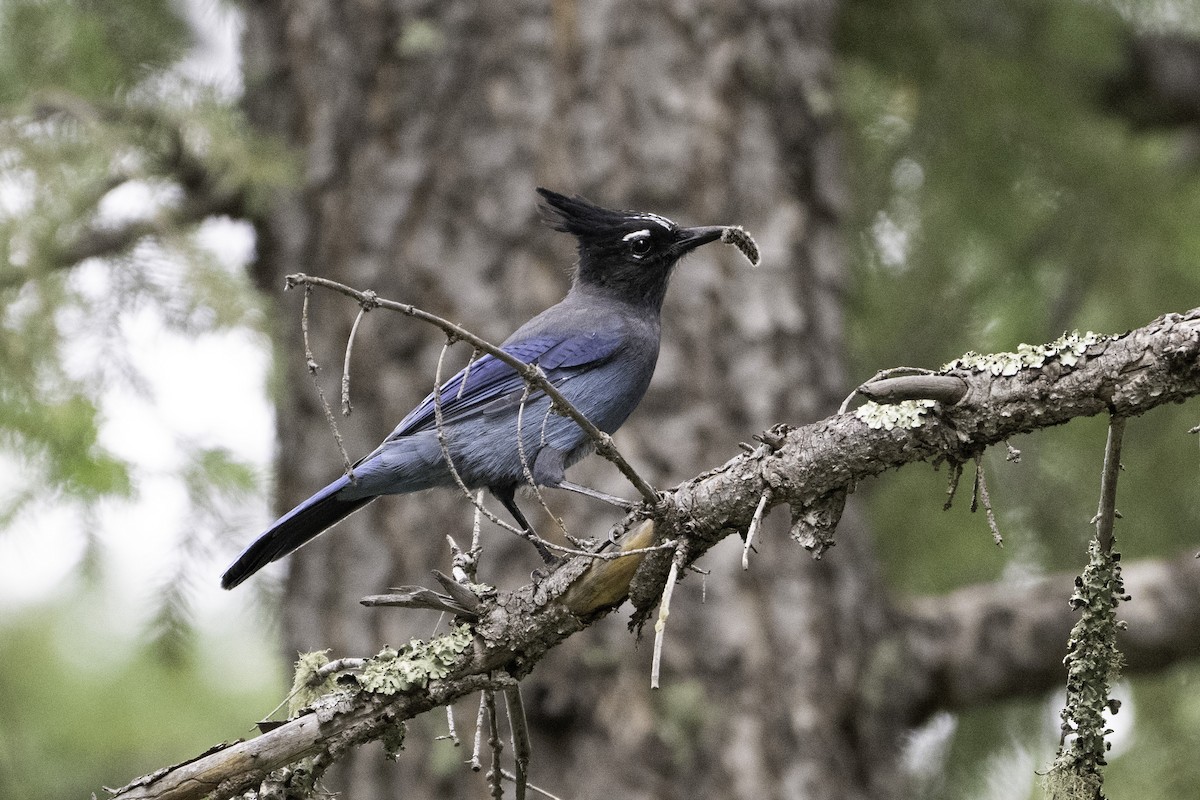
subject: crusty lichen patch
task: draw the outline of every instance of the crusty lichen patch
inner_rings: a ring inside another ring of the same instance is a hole
[[[1105,337],[1090,331],[1083,334],[1075,331],[1065,334],[1052,342],[1040,345],[1020,344],[1015,352],[1004,352],[984,354],[969,352],[943,366],[942,372],[958,369],[989,373],[995,376],[1012,376],[1024,368],[1040,369],[1048,360],[1055,360],[1066,366],[1074,366],[1085,353],[1088,347],[1101,341]]]
[[[414,688],[425,688],[431,679],[445,678],[459,655],[471,645],[472,635],[469,627],[463,625],[455,628],[450,634],[427,641],[413,640],[399,649],[386,647],[366,663],[358,677],[358,682],[363,691],[379,694],[391,695]]]
[[[341,671],[322,676],[319,671],[329,663],[328,650],[301,654],[297,661],[292,691],[289,696],[289,716],[295,717],[302,709],[314,707],[340,694],[344,700],[359,691],[390,696],[414,688],[425,688],[432,680],[446,677],[459,655],[471,646],[473,636],[469,626],[462,625],[446,635],[427,641],[413,640],[399,648],[385,647],[376,655],[366,660],[353,678],[346,678],[353,672]]]
[[[925,413],[937,405],[936,401],[925,399],[917,399],[888,404],[882,404],[870,401],[857,408],[854,415],[864,422],[872,429],[916,428],[921,427]]]

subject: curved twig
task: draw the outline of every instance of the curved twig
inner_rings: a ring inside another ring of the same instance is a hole
[[[337,426],[335,418],[321,386],[317,374],[320,368],[312,352],[309,340],[308,312],[311,293],[311,287],[306,285],[302,305],[301,322],[302,336],[307,369],[313,381],[328,425],[335,440],[343,461],[344,471],[353,484],[355,479],[352,463],[345,448],[344,441]],[[347,362],[349,357],[349,348],[347,354]]]
[[[363,302],[355,319],[348,337],[346,346],[341,383],[341,403],[343,416],[348,416],[352,411],[352,405],[350,399],[350,370],[353,344],[363,316],[374,306],[374,300],[373,293],[368,293],[372,295],[369,301]]]

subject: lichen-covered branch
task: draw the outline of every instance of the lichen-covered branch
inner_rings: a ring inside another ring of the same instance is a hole
[[[879,407],[838,415],[804,427],[780,425],[760,437],[764,444],[676,487],[653,510],[644,506],[629,514],[619,546],[630,549],[671,538],[685,545],[689,561],[697,559],[724,537],[746,531],[764,494],[769,507],[788,503],[794,519],[804,519],[806,509],[817,509],[823,539],[828,539],[842,498],[862,480],[914,461],[963,463],[1008,437],[1099,413],[1132,416],[1200,394],[1200,311],[1170,314],[1121,337],[1082,337],[1087,344],[1038,350],[1038,363],[957,363],[945,372],[966,384],[962,399],[950,406],[925,401],[905,417],[875,413]],[[476,691],[524,678],[550,649],[628,599],[633,602],[635,624],[643,622],[657,603],[674,551],[654,551],[606,562],[577,556],[541,582],[487,598],[478,622],[472,626],[472,644],[445,667],[445,675],[389,696],[361,690],[328,707],[309,712],[253,740],[233,745],[140,780],[117,792],[121,798],[227,798],[257,787],[272,771],[345,742],[378,738],[403,720]]]
[[[1121,703],[1111,696],[1111,686],[1119,677],[1122,659],[1116,640],[1118,630],[1125,625],[1117,620],[1116,609],[1121,602],[1130,599],[1125,593],[1119,553],[1114,550],[1117,481],[1121,469],[1120,456],[1125,424],[1124,418],[1114,416],[1110,421],[1104,459],[1099,509],[1095,519],[1097,532],[1089,547],[1089,562],[1079,578],[1070,602],[1081,613],[1068,641],[1067,669],[1067,701],[1062,713],[1062,736],[1057,757],[1045,783],[1053,798],[1102,798],[1103,766],[1111,743],[1106,740],[1106,713],[1116,713]]]

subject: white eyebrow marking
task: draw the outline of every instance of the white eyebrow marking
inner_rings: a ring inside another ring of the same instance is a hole
[[[647,212],[647,213],[638,214],[637,219],[645,219],[656,223],[669,231],[673,229],[675,225],[672,221],[659,215]]]
[[[628,241],[635,238],[640,238],[649,236],[650,232],[649,229],[642,229],[628,234],[623,237],[622,241]]]

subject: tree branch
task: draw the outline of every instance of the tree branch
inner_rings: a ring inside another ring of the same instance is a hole
[[[1074,587],[1074,574],[1062,573],[1044,577],[1019,587],[998,583],[966,587],[944,596],[916,599],[904,613],[899,629],[921,685],[907,687],[909,722],[916,726],[935,710],[967,708],[1062,687],[1066,672],[1063,662],[1068,637],[1079,614],[1066,603]],[[1139,561],[1122,566],[1125,587],[1132,599],[1121,606],[1121,616],[1129,626],[1118,634],[1117,640],[1125,660],[1124,673],[1149,672],[1179,660],[1200,656],[1200,562],[1189,552],[1174,559]]]
[[[192,190],[179,205],[162,209],[150,218],[133,220],[116,226],[87,225],[73,236],[59,243],[51,261],[61,268],[69,268],[88,258],[111,256],[121,254],[145,237],[170,235],[187,225],[200,222],[209,217],[223,215],[238,216],[242,211],[242,200],[237,194]]]
[[[66,118],[87,126],[118,125],[131,127],[149,168],[133,174],[119,168],[95,185],[80,190],[78,218],[90,217],[102,199],[117,187],[135,179],[165,178],[175,183],[184,193],[179,203],[160,209],[152,216],[115,225],[99,225],[93,221],[79,225],[64,225],[43,261],[42,266],[55,272],[68,269],[89,258],[119,255],[144,238],[167,235],[212,216],[244,217],[247,213],[246,190],[187,146],[182,123],[161,109],[129,103],[104,103],[63,92],[45,93],[34,99],[32,113],[35,119]],[[0,290],[20,286],[31,277],[28,272],[13,270],[0,275]]]
[[[673,537],[686,547],[691,562],[723,538],[748,529],[762,495],[769,493],[769,505],[790,504],[793,517],[853,489],[859,481],[914,461],[964,463],[983,450],[1015,435],[1103,412],[1131,416],[1200,394],[1200,309],[1183,314],[1166,315],[1140,329],[1116,337],[1088,337],[1037,349],[1031,364],[1009,369],[1011,359],[961,361],[945,372],[967,383],[966,395],[952,407],[917,400],[908,417],[878,416],[871,405],[800,428],[781,425],[762,437],[767,444],[673,488],[656,509],[635,511],[625,521],[619,546],[628,550]],[[473,630],[474,646],[459,656],[446,675],[420,687],[385,697],[363,691],[305,714],[251,741],[236,744],[139,780],[116,793],[120,798],[227,798],[257,787],[271,771],[350,739],[355,743],[378,737],[396,723],[484,688],[525,677],[548,650],[629,599],[634,605],[634,625],[643,622],[660,596],[673,555],[661,551],[609,561],[573,557],[542,582],[488,598]],[[1041,600],[1044,607],[1066,606],[1067,591],[1050,598],[1048,588]],[[929,681],[947,660],[929,657]],[[1142,657],[1135,643],[1126,646],[1132,663]],[[1130,575],[1131,589],[1151,594]],[[398,310],[417,316],[417,310],[396,303]],[[655,513],[653,521],[638,514]]]

